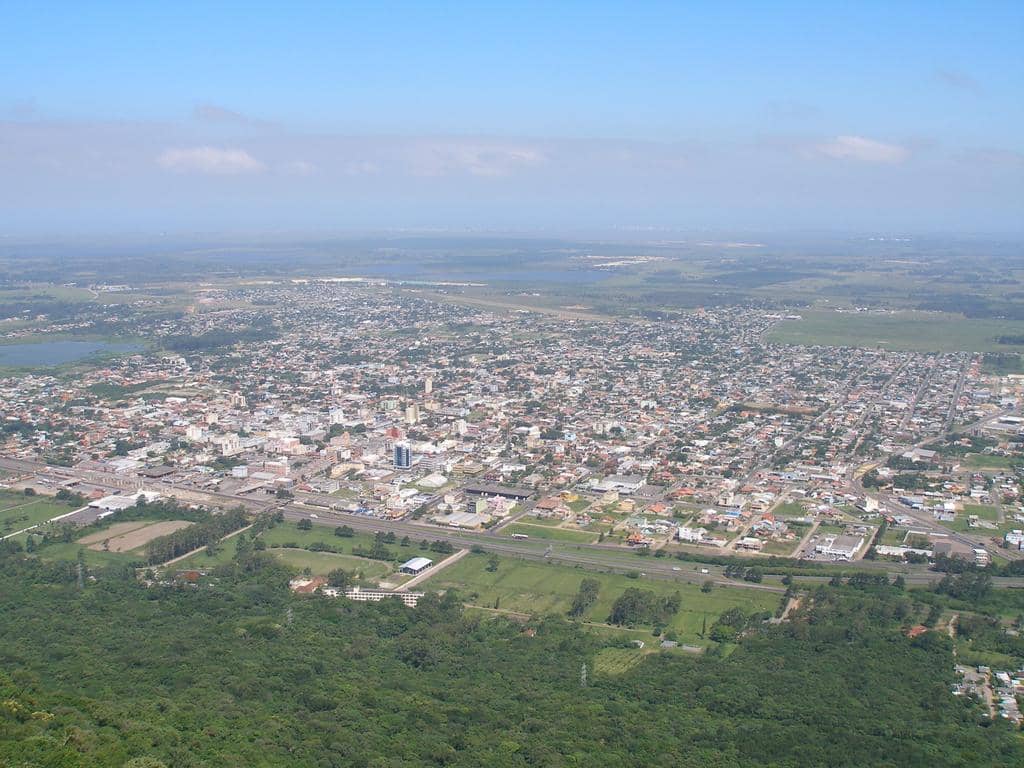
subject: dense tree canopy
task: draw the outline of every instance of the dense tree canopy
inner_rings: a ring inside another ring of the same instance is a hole
[[[601,766],[1019,766],[1024,759],[1020,738],[999,722],[982,728],[978,706],[950,695],[953,670],[950,640],[940,631],[910,641],[900,629],[923,607],[899,589],[820,588],[789,623],[744,625],[736,650],[726,657],[657,653],[618,676],[595,672],[581,685],[581,663],[593,664],[605,641],[558,617],[531,620],[532,633],[516,622],[463,613],[457,595],[425,598],[415,610],[392,601],[376,604],[291,596],[284,586],[289,574],[264,553],[250,552],[199,586],[142,586],[127,573],[94,572],[79,589],[74,564],[48,565],[16,553],[0,560],[0,765],[70,768],[139,765],[197,768],[201,766]]]

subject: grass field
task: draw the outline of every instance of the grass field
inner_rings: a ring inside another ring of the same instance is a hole
[[[623,648],[610,647],[602,649],[594,656],[594,674],[615,675],[621,675],[638,665],[646,656],[657,651],[652,648]]]
[[[598,538],[595,533],[585,531],[551,527],[543,525],[515,523],[501,531],[509,535],[516,534],[525,534],[532,538],[579,543],[592,543]]]
[[[964,458],[964,466],[977,469],[1007,469],[1013,466],[1024,463],[1024,459],[1018,457],[1002,456],[974,453],[976,454],[967,454]]]
[[[0,537],[25,528],[45,522],[57,516],[73,511],[74,507],[44,496],[26,496],[22,494],[4,490],[0,490]]]
[[[333,553],[313,553],[301,548],[314,543],[323,543],[339,549],[342,555],[350,558],[353,547],[369,548],[373,544],[374,538],[372,533],[358,532],[352,537],[341,537],[334,535],[334,527],[315,525],[311,530],[305,531],[298,529],[296,523],[288,521],[279,524],[263,533],[262,538],[267,545],[269,552],[276,555],[280,549],[289,552],[305,552],[310,555],[319,554],[329,555]],[[235,556],[236,546],[234,540],[229,540],[212,555],[199,552],[176,565],[181,568],[207,568],[229,562]],[[402,561],[420,554],[418,539],[410,547],[401,547],[398,542],[386,545],[388,549],[395,553],[396,559]],[[356,558],[361,562],[382,562]],[[299,545],[295,550],[284,545]],[[306,563],[297,567],[305,567]]]
[[[343,569],[351,574],[360,573],[367,579],[377,579],[391,573],[393,569],[391,565],[383,562],[354,556],[320,552],[312,552],[300,549],[273,549],[269,551],[281,561],[300,570],[308,567],[313,575],[326,575],[331,571],[339,568]]]
[[[881,538],[880,544],[888,546],[903,546],[908,530],[900,528],[887,528],[887,529]]]
[[[964,504],[962,513],[965,517],[971,515],[975,515],[982,519],[996,522],[999,518],[999,512],[997,507],[989,505],[973,504]]]
[[[211,556],[205,549],[194,554],[189,557],[174,564],[172,568],[176,570],[203,569],[229,563],[234,557],[236,553],[236,542],[234,538],[219,546]]]
[[[802,320],[781,322],[768,335],[770,341],[789,344],[858,347],[879,347],[889,349],[948,352],[959,351],[984,352],[1015,352],[1023,350],[1022,346],[998,344],[995,340],[999,335],[1024,335],[1024,322],[966,318],[961,315],[948,313],[907,311],[888,313],[853,313],[818,310],[801,312]]]
[[[523,517],[520,522],[535,525],[550,527],[554,527],[561,524],[562,520],[554,517],[550,518],[538,517],[532,515],[528,515]]]
[[[1000,522],[999,508],[991,505],[965,504],[962,511],[958,512],[953,522],[944,524],[955,531],[992,536],[999,535],[1015,528],[1020,528],[1022,524],[1007,518]],[[969,528],[968,517],[972,515],[977,515],[979,519],[998,524],[997,528],[987,528],[981,527]]]
[[[141,556],[137,553],[127,553],[107,552],[95,550],[77,541],[66,543],[53,543],[37,550],[37,554],[40,559],[49,562],[76,560],[81,552],[85,562],[89,565],[101,567],[126,564],[141,560]],[[15,539],[24,545],[29,534],[23,534]]]
[[[678,634],[680,641],[696,645],[703,644],[699,635],[706,615],[708,627],[724,610],[740,606],[745,612],[772,611],[778,606],[779,595],[770,592],[740,588],[716,587],[711,593],[703,593],[696,584],[650,579],[632,579],[622,575],[597,573],[571,567],[501,558],[496,572],[487,571],[488,555],[470,554],[426,581],[424,586],[430,589],[457,589],[469,603],[491,608],[498,600],[500,608],[531,614],[566,613],[583,578],[595,578],[601,583],[598,599],[584,618],[602,625],[609,615],[614,600],[629,587],[651,590],[660,595],[669,595],[676,591],[682,595],[682,608],[666,628]],[[651,639],[649,630],[636,634],[639,639]]]
[[[791,541],[765,541],[763,550],[762,551],[767,554],[789,557],[792,554],[800,539]]]
[[[793,501],[786,501],[775,508],[773,513],[777,516],[782,517],[803,517],[807,516],[807,511],[799,502]]]
[[[1017,667],[1017,661],[1012,656],[992,651],[974,649],[970,641],[958,639],[956,645],[958,663],[974,666],[984,665],[1000,669],[1013,669]]]

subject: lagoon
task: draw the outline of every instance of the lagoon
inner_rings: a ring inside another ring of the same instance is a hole
[[[138,351],[140,347],[134,344],[98,341],[55,340],[51,341],[0,345],[0,366],[5,367],[25,368],[58,366],[64,364],[78,361],[101,354],[118,353]]]

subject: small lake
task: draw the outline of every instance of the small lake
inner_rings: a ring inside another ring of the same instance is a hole
[[[139,346],[134,344],[97,341],[56,340],[52,341],[17,344],[0,344],[0,367],[50,367],[78,361],[101,354],[134,352],[140,350]]]

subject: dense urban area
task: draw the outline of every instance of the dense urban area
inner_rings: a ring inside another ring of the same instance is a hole
[[[879,307],[758,301],[714,301],[683,311],[610,312],[585,297],[456,281],[313,275],[178,282],[11,282],[0,329],[5,349],[24,356],[1,369],[0,560],[0,763],[14,765],[279,765],[287,755],[303,765],[544,765],[586,754],[592,764],[709,765],[1017,765],[1022,755],[1024,579],[1024,377],[1013,354],[968,349],[932,351],[882,339],[857,345],[792,340],[825,312],[850,325],[887,317]],[[498,677],[511,708],[480,717],[479,681]],[[368,689],[360,671],[373,667],[380,680]],[[617,711],[617,728],[590,713]],[[600,268],[647,263],[608,258]],[[395,723],[366,713],[394,711]],[[32,355],[69,355],[43,363]]]

